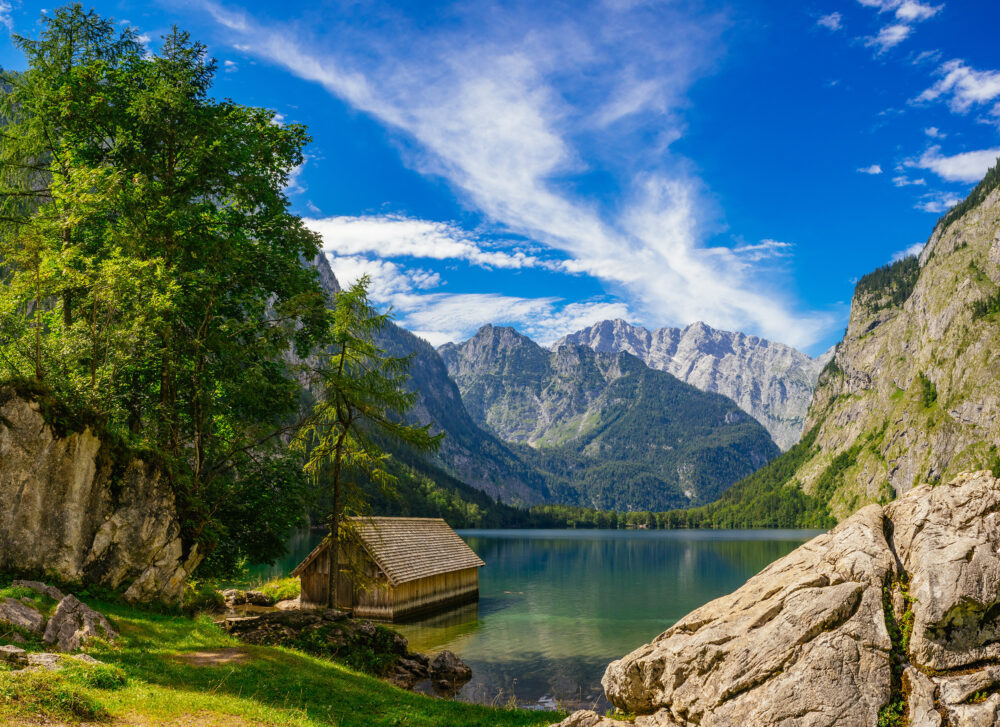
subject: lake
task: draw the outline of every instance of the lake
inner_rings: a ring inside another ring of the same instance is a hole
[[[599,682],[607,664],[655,637],[690,611],[739,587],[756,572],[822,531],[797,530],[708,531],[704,530],[641,531],[581,530],[467,530],[458,532],[487,565],[480,570],[480,602],[427,619],[392,626],[409,640],[411,650],[432,653],[449,648],[470,665],[474,677],[459,693],[457,698],[473,702],[529,706],[607,709]],[[293,542],[289,557],[260,576],[288,573],[322,537],[321,533],[303,533]]]

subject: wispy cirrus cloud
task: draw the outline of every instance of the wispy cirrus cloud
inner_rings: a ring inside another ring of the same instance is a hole
[[[669,149],[685,128],[681,114],[692,82],[709,71],[719,54],[725,18],[717,14],[692,15],[683,6],[585,6],[570,18],[544,4],[518,3],[516,15],[506,6],[474,3],[462,7],[444,30],[414,32],[398,17],[384,21],[399,24],[372,34],[369,25],[337,28],[337,43],[321,43],[305,27],[258,21],[242,11],[211,3],[206,8],[232,35],[232,43],[315,84],[399,134],[406,161],[421,172],[444,178],[466,201],[500,229],[524,236],[558,252],[565,270],[596,277],[625,300],[632,313],[659,325],[704,320],[723,328],[742,329],[804,347],[830,330],[835,316],[802,311],[739,250],[705,244],[713,220],[705,212],[701,183]],[[572,180],[597,168],[620,181],[618,200],[593,199],[575,190]]]
[[[543,258],[514,246],[508,245],[501,249],[496,245],[477,238],[453,224],[410,218],[399,215],[380,215],[376,216],[340,216],[305,220],[305,225],[322,236],[325,250],[341,255],[374,254],[389,258],[409,256],[420,258],[463,260],[477,266],[491,268],[516,269],[539,267],[557,270],[563,268],[559,261]]]
[[[872,165],[865,167],[858,168],[856,171],[860,173],[871,175],[879,175],[883,173],[882,167],[878,164],[872,164]]]
[[[915,24],[935,16],[944,8],[944,4],[934,6],[914,0],[858,0],[861,5],[878,10],[879,14],[892,13],[893,20],[881,28],[877,34],[864,39],[866,45],[876,48],[877,52],[881,54],[898,45],[911,36],[914,30]]]
[[[831,31],[836,31],[843,28],[843,16],[838,12],[834,12],[829,14],[821,16],[817,21],[817,24]]]
[[[955,59],[941,65],[936,72],[940,79],[914,99],[916,103],[936,101],[940,100],[945,101],[953,112],[963,114],[975,106],[986,104],[1000,97],[1000,71],[981,71],[968,66],[964,61]]]

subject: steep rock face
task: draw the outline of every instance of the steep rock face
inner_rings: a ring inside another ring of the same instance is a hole
[[[856,287],[848,329],[831,363],[821,376],[805,426],[818,428],[814,455],[794,476],[807,492],[821,491],[836,518],[845,517],[862,504],[904,493],[921,481],[938,482],[959,472],[1000,465],[1000,320],[1000,226],[1000,188],[980,195],[981,203],[940,223],[918,260],[911,258],[863,277]]]
[[[1000,481],[985,471],[962,475],[941,487],[920,486],[889,506],[871,505],[766,568],[735,592],[696,609],[654,640],[609,666],[602,682],[611,702],[629,712],[658,715],[655,724],[710,727],[718,725],[780,725],[847,726],[876,724],[880,710],[892,699],[903,700],[910,715],[921,724],[941,725],[946,714],[951,724],[995,724],[1000,678],[997,613],[1000,601]],[[913,618],[912,636],[907,647],[903,630],[894,626]]]
[[[197,552],[184,555],[173,495],[157,470],[135,459],[118,472],[102,450],[102,442],[88,429],[59,437],[41,415],[38,405],[7,391],[0,391],[0,529],[0,569],[43,572],[69,582],[94,582],[113,588],[124,587],[129,601],[179,601],[186,579],[200,560]]]
[[[600,322],[563,338],[553,348],[568,344],[585,345],[599,352],[628,352],[638,357],[652,368],[667,372],[703,391],[718,393],[729,397],[764,426],[781,449],[786,450],[799,440],[818,375],[829,359],[829,354],[814,359],[788,346],[745,334],[718,330],[698,322],[683,328],[663,328],[652,331],[620,320]]]
[[[779,452],[763,428],[725,397],[700,391],[664,372],[653,370],[629,353],[598,353],[585,346],[565,345],[552,353],[510,328],[485,326],[468,342],[446,345],[439,349],[473,419],[506,441],[521,444],[521,457],[536,465],[546,476],[550,486],[565,500],[605,509],[664,509],[711,501],[735,481],[753,472]]]
[[[477,425],[469,415],[454,382],[449,377],[446,367],[437,351],[430,344],[391,322],[378,336],[378,345],[394,356],[414,356],[410,368],[412,389],[418,392],[418,400],[412,412],[412,419],[419,423],[434,422],[437,431],[444,431],[446,435],[439,452],[431,457],[434,463],[464,483],[510,503],[529,505],[550,501],[551,497],[542,475],[523,461],[495,436]],[[342,289],[325,255],[319,255],[311,263],[317,270],[321,284],[328,293],[334,294]]]

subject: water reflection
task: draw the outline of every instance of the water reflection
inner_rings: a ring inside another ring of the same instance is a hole
[[[392,626],[407,637],[413,650],[431,653],[450,648],[472,667],[474,678],[459,691],[458,699],[483,703],[550,706],[607,708],[599,682],[606,665],[656,636],[688,612],[736,588],[768,564],[790,551],[820,531],[711,531],[490,530],[459,532],[487,564],[480,572],[480,602],[416,621]],[[260,577],[288,574],[323,537],[323,532],[301,533],[287,559]]]

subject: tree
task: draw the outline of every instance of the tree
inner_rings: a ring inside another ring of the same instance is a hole
[[[328,304],[313,270],[302,264],[319,253],[319,241],[290,210],[285,190],[309,138],[303,125],[277,123],[273,112],[210,97],[216,66],[204,47],[176,28],[164,37],[157,53],[148,54],[132,31],[73,4],[44,17],[38,40],[14,36],[28,63],[26,72],[4,74],[0,109],[4,122],[0,153],[0,380],[40,383],[71,410],[95,412],[109,436],[156,459],[169,476],[180,505],[186,545],[207,548],[243,529],[223,520],[251,482],[259,481],[288,453],[281,436],[290,436],[298,422],[300,387],[295,363],[326,343]],[[251,556],[261,548],[248,540]]]
[[[430,425],[416,426],[407,424],[404,418],[416,402],[417,394],[407,389],[408,372],[412,356],[398,357],[389,356],[375,344],[375,338],[389,320],[389,314],[379,314],[368,300],[369,278],[364,276],[348,289],[337,294],[333,311],[331,356],[327,364],[318,372],[321,395],[312,415],[298,432],[296,444],[309,455],[306,470],[329,497],[329,516],[330,569],[328,605],[334,608],[340,570],[339,545],[352,529],[345,515],[364,513],[365,503],[361,477],[383,488],[391,488],[396,479],[386,466],[391,456],[382,450],[378,440],[386,437],[419,451],[434,451],[439,445],[444,433],[430,434]]]

